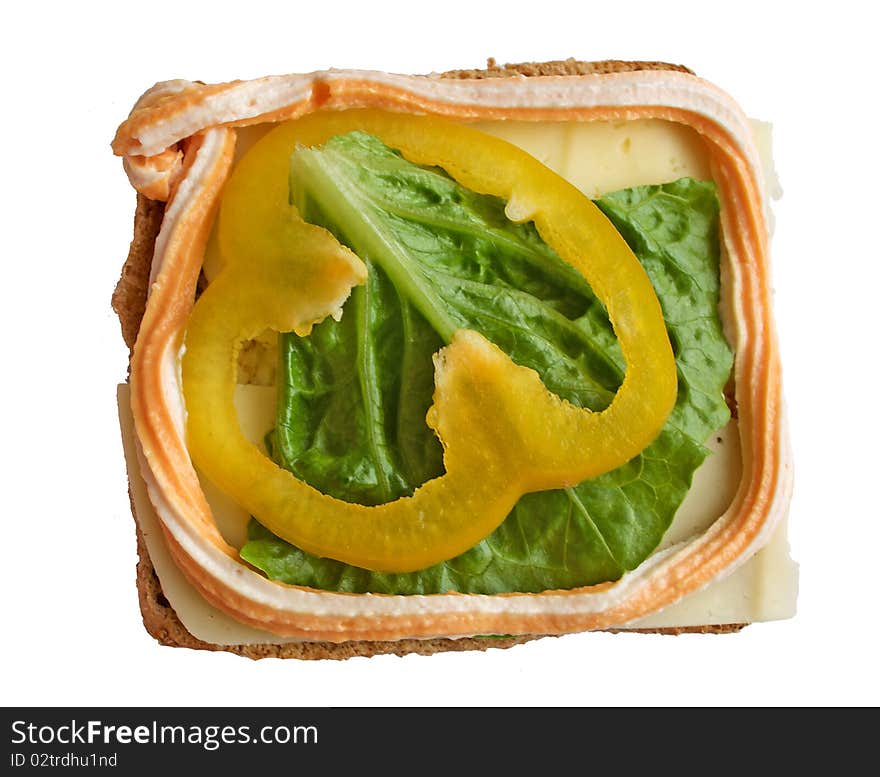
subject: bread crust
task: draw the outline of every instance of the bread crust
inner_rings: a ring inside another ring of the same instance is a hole
[[[514,63],[498,65],[494,58],[488,58],[486,67],[481,69],[468,69],[445,71],[439,77],[455,79],[479,79],[523,76],[527,77],[589,75],[629,72],[644,70],[669,70],[693,74],[692,70],[682,65],[653,61],[626,61],[618,60],[582,61],[572,58],[542,62]]]
[[[124,341],[131,351],[134,346],[146,306],[151,264],[156,238],[159,232],[165,208],[164,203],[152,200],[138,192],[134,220],[133,237],[127,258],[112,296],[111,305],[119,319]]]
[[[406,639],[391,641],[308,642],[231,645],[217,645],[197,639],[184,626],[163,593],[136,518],[134,503],[130,498],[136,529],[138,557],[137,570],[137,589],[143,621],[147,632],[163,645],[213,651],[226,651],[250,658],[342,659],[383,654],[405,655],[411,653],[427,655],[439,652],[507,648],[549,635],[532,635],[505,637]],[[134,234],[128,255],[112,298],[112,307],[119,318],[124,340],[129,349],[133,348],[145,309],[153,251],[164,213],[164,204],[138,193],[134,222]],[[458,79],[577,75],[655,70],[670,70],[692,73],[687,67],[667,63],[608,60],[597,62],[589,62],[571,59],[547,62],[498,65],[490,58],[485,69],[448,71],[436,77]],[[748,623],[636,630],[608,629],[611,633],[631,632],[679,635],[685,633],[720,634],[737,632]]]

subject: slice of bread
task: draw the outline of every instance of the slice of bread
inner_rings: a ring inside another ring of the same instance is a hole
[[[217,645],[198,639],[187,630],[164,595],[140,528],[136,526],[138,556],[137,583],[141,611],[146,629],[160,644],[206,650],[224,650],[255,659],[266,657],[312,659],[329,658],[334,659],[381,654],[431,654],[436,652],[504,648],[530,641],[544,635],[459,638],[405,639],[390,641],[307,642],[230,645]],[[134,223],[134,237],[111,303],[119,318],[123,337],[129,348],[133,348],[145,309],[154,246],[164,212],[164,204],[138,194]],[[462,79],[626,72],[637,70],[672,70],[692,72],[682,66],[653,62],[625,62],[619,61],[585,62],[573,60],[498,66],[490,58],[485,69],[450,71],[436,77]],[[672,634],[691,633],[728,633],[737,631],[747,624],[731,624],[633,630],[641,632]],[[133,498],[132,512],[137,517]]]

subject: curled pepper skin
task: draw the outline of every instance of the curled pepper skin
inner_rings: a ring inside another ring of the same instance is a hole
[[[411,572],[460,554],[493,531],[525,492],[571,486],[622,465],[649,444],[659,432],[676,398],[676,368],[659,303],[647,275],[620,235],[587,197],[525,152],[471,128],[435,118],[358,110],[314,114],[274,129],[243,158],[227,184],[217,226],[222,270],[195,305],[186,331],[183,376],[189,450],[197,467],[270,530],[309,552],[381,572]],[[344,502],[320,493],[265,457],[240,431],[233,401],[236,350],[241,341],[269,329],[305,334],[322,318],[338,313],[331,302],[342,288],[364,281],[364,265],[326,231],[302,221],[287,199],[288,158],[297,145],[319,145],[333,136],[357,129],[374,134],[417,164],[438,165],[467,188],[506,199],[508,216],[515,221],[533,220],[543,239],[568,263],[582,273],[606,307],[627,364],[626,377],[608,409],[598,413],[580,409],[549,393],[534,371],[514,364],[501,350],[473,330],[458,330],[435,357],[435,397],[426,421],[443,442],[445,474],[424,484],[411,496],[372,508]]]

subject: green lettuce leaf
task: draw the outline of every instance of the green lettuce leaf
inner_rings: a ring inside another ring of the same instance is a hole
[[[277,426],[269,442],[275,460],[317,489],[347,501],[373,505],[396,499],[443,472],[441,446],[424,422],[433,391],[432,355],[460,326],[480,331],[520,364],[536,369],[549,389],[577,405],[599,410],[609,405],[626,369],[606,313],[584,280],[543,242],[532,224],[514,224],[505,218],[503,201],[464,189],[441,170],[413,165],[370,135],[354,133],[332,139],[321,150],[301,149],[292,158],[291,195],[307,220],[325,226],[367,262],[368,282],[354,291],[340,322],[324,321],[307,338],[282,334]],[[685,179],[669,184],[639,187],[607,195],[596,202],[628,242],[651,278],[662,306],[678,366],[679,392],[676,406],[658,438],[636,458],[616,470],[572,488],[525,495],[498,529],[468,552],[419,572],[383,575],[305,553],[252,521],[241,556],[273,579],[327,590],[408,594],[445,592],[492,593],[570,588],[614,579],[639,565],[656,547],[689,489],[693,473],[708,453],[702,442],[730,418],[723,394],[733,356],[723,336],[718,313],[718,203],[713,183]]]

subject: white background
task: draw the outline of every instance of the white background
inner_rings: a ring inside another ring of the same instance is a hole
[[[342,2],[149,3],[23,3],[5,7],[2,35],[2,163],[0,167],[3,357],[2,643],[1,703],[32,705],[401,705],[877,704],[880,700],[877,665],[880,523],[877,501],[880,389],[878,381],[878,186],[875,54],[877,25],[866,17],[870,3],[549,2]],[[313,662],[251,661],[227,654],[160,648],[142,629],[134,584],[135,548],[115,406],[115,385],[125,379],[127,352],[109,302],[131,235],[134,195],[108,142],[140,92],[157,81],[177,77],[215,81],[339,66],[417,73],[483,65],[488,55],[502,62],[564,58],[656,59],[684,63],[731,93],[751,116],[774,122],[776,163],[786,195],[776,204],[777,230],[773,246],[775,301],[797,464],[790,539],[801,568],[799,615],[792,621],[756,626],[727,637],[580,635],[541,641],[507,651]]]

